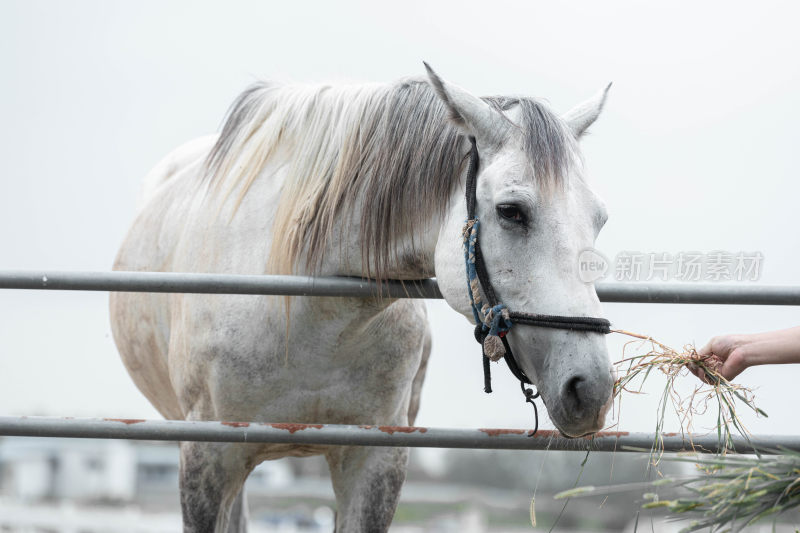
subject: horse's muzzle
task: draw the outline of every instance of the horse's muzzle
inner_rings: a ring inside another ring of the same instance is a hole
[[[610,372],[605,372],[598,374],[578,373],[569,376],[561,383],[557,393],[559,397],[555,402],[551,402],[554,408],[550,411],[551,417],[559,430],[567,436],[580,436],[598,431],[604,426],[606,415],[611,405],[613,386],[613,378]]]

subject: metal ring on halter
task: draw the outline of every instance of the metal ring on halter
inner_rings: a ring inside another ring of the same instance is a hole
[[[470,136],[469,140],[471,144],[470,159],[466,179],[466,202],[468,215],[463,231],[464,251],[468,289],[474,320],[476,324],[474,335],[477,342],[481,343],[484,375],[484,390],[488,393],[492,392],[490,360],[486,352],[487,338],[493,337],[491,359],[499,358],[499,349],[497,338],[501,341],[503,350],[502,355],[513,375],[519,380],[526,402],[533,405],[536,421],[536,426],[530,437],[538,431],[538,412],[534,399],[539,397],[539,392],[524,386],[533,383],[518,365],[507,339],[506,334],[515,323],[538,327],[554,328],[575,331],[583,331],[610,334],[610,323],[607,319],[593,317],[545,315],[511,311],[499,301],[489,279],[478,239],[479,221],[476,215],[476,187],[479,158],[475,137]],[[485,297],[486,303],[481,305]]]
[[[538,411],[536,404],[534,400],[540,396],[538,389],[535,395],[533,389],[524,387],[526,383],[520,382],[521,389],[525,397],[525,401],[531,404],[533,408],[534,412],[535,420],[535,426],[532,432],[528,436],[533,436],[537,433],[538,429],[539,422]]]

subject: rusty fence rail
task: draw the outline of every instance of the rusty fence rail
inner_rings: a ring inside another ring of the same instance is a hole
[[[360,278],[214,274],[161,272],[127,272],[123,271],[101,272],[55,271],[0,271],[0,289],[66,290],[180,293],[322,296],[345,297],[373,297],[379,294],[387,297],[406,298],[443,298],[434,279],[407,281],[390,281],[379,284],[373,281]],[[653,284],[632,282],[628,283],[596,283],[598,297],[605,302],[755,305],[800,305],[800,287],[739,284],[664,283]]]
[[[253,443],[284,443],[314,445],[342,445],[531,450],[555,449],[570,451],[649,451],[653,445],[654,435],[645,433],[601,432],[591,438],[567,439],[550,430],[541,430],[534,435],[527,429],[478,429],[388,426],[276,423],[262,423],[91,418],[26,417],[0,417],[0,435],[12,436],[85,438]],[[750,453],[757,449],[763,453],[778,453],[783,450],[800,451],[800,438],[792,436],[752,436],[749,441],[739,437],[734,439],[735,450],[740,453]],[[687,436],[676,434],[664,434],[662,444],[665,451],[718,451],[717,435]]]

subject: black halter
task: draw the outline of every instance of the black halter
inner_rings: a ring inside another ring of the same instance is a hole
[[[470,295],[476,320],[475,337],[482,347],[482,356],[484,375],[484,391],[491,394],[491,379],[490,360],[486,353],[486,341],[489,336],[498,336],[504,349],[503,357],[512,374],[518,379],[527,402],[532,404],[536,417],[536,427],[530,435],[535,434],[538,429],[538,413],[534,400],[540,395],[524,385],[533,383],[517,363],[505,334],[512,324],[523,324],[532,326],[562,329],[574,331],[585,331],[606,334],[610,333],[610,322],[604,318],[545,315],[511,311],[499,302],[489,278],[478,241],[478,220],[476,214],[476,187],[479,159],[475,137],[470,137],[471,148],[469,165],[466,180],[466,199],[468,218],[464,230],[465,254]],[[476,296],[469,269],[474,262],[474,273],[478,283],[481,295]],[[481,312],[479,304],[474,299],[482,296],[487,301]],[[486,322],[492,320],[491,324]]]

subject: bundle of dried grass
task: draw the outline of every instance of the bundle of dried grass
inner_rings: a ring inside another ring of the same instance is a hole
[[[693,416],[704,414],[711,408],[717,408],[717,432],[719,447],[722,452],[733,451],[733,435],[738,434],[749,440],[749,434],[737,413],[737,404],[741,404],[765,417],[767,413],[756,407],[751,389],[727,381],[719,372],[723,362],[714,355],[699,355],[693,345],[688,344],[680,352],[648,336],[621,330],[613,332],[633,337],[623,348],[623,359],[615,364],[619,375],[614,386],[614,394],[618,399],[623,392],[638,394],[642,392],[643,385],[655,368],[667,376],[664,390],[659,401],[656,419],[655,438],[652,451],[655,462],[660,459],[663,448],[663,432],[667,406],[671,405],[679,419],[682,434],[691,438]],[[709,384],[699,384],[688,397],[681,396],[675,388],[675,382],[681,376],[688,375],[691,365],[703,371]],[[629,349],[636,349],[637,355],[627,356]],[[622,407],[619,399],[617,409]]]

